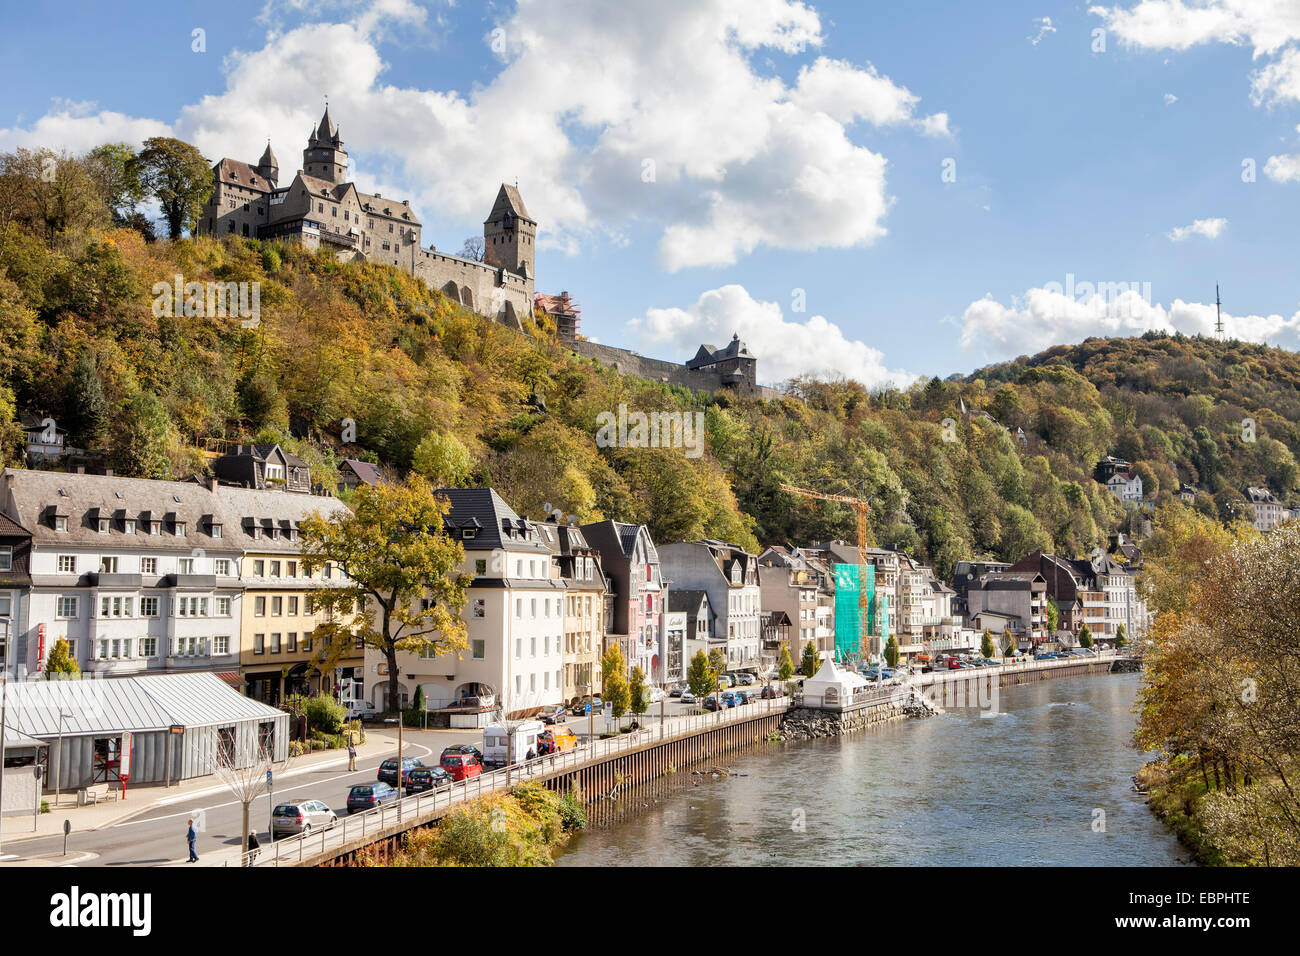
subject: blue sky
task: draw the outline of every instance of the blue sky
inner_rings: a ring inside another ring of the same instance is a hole
[[[194,141],[206,154],[255,160],[268,136],[290,174],[327,93],[362,187],[411,198],[424,223],[424,241],[452,251],[480,228],[500,181],[515,179],[542,231],[536,271],[539,291],[569,290],[582,305],[585,334],[674,360],[738,331],[760,357],[760,377],[771,381],[804,371],[844,374],[872,384],[957,372],[1092,334],[1137,334],[1151,327],[1207,332],[1213,325],[1214,281],[1221,282],[1230,333],[1292,348],[1299,347],[1300,5],[1293,0],[1132,0],[1103,8],[1063,2],[765,3],[713,0],[604,4],[583,0],[489,4],[373,0],[249,3],[133,5],[129,18],[104,3],[25,5],[7,11],[0,52],[19,83],[0,88],[0,147],[48,145],[80,151],[98,142],[167,133]],[[1064,293],[1068,278],[1103,285],[1098,295]]]

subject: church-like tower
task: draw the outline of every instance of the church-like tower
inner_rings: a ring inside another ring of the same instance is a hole
[[[254,170],[269,182],[273,187],[278,185],[278,177],[279,171],[278,162],[271,148],[269,140],[266,148]]]
[[[332,123],[327,106],[317,129],[313,132],[303,153],[303,172],[307,175],[338,184],[346,182],[346,173],[348,162],[348,155],[343,145],[338,128]]]
[[[516,187],[502,184],[490,215],[484,223],[485,261],[489,264],[528,279],[534,278],[534,247],[537,223],[529,216]]]

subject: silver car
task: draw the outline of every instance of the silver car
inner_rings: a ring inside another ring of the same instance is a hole
[[[310,800],[276,805],[272,815],[272,839],[329,827],[336,823],[338,817],[327,805],[320,801]]]

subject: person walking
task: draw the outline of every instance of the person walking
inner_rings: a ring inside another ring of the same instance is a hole
[[[196,852],[196,848],[197,832],[194,826],[194,822],[191,817],[187,823],[187,840],[189,855],[187,862],[197,862],[199,858]]]
[[[250,830],[248,837],[248,863],[250,867],[255,860],[260,848],[260,844],[255,831]]]
[[[350,733],[349,735],[347,751],[348,753],[348,771],[353,773],[356,769],[356,748]]]

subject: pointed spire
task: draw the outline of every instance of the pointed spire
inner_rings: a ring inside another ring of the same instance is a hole
[[[278,168],[278,162],[272,150],[269,138],[268,139],[267,146],[258,163],[258,167],[273,168]]]

